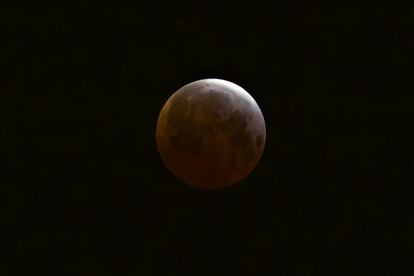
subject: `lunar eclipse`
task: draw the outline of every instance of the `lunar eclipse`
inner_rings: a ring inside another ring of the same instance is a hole
[[[240,181],[246,177],[253,171],[260,159],[264,149],[266,137],[266,129],[263,115],[257,103],[249,93],[239,86],[231,82],[219,79],[204,79],[187,84],[174,93],[166,102],[159,115],[156,128],[156,141],[161,158],[171,173],[189,185],[205,189],[215,189],[227,187]]]

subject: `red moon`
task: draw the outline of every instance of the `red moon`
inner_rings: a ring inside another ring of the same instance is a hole
[[[231,82],[219,79],[204,79],[187,84],[174,93],[167,101],[159,114],[156,130],[156,143],[162,160],[171,173],[189,185],[199,188],[208,189],[215,189],[227,187],[242,180],[252,172],[261,158],[264,148],[266,137],[266,130],[264,118],[260,109],[255,100],[241,87]]]

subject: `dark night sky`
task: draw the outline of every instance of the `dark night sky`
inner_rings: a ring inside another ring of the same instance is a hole
[[[132,6],[115,1],[96,4],[56,2],[43,9],[37,5],[1,9],[0,111],[0,275],[383,275],[411,275],[414,250],[414,212],[409,203],[413,196],[406,188],[413,177],[413,73],[414,49],[412,9],[374,0],[354,5],[337,1],[324,6],[296,1],[274,2],[270,5],[247,0],[232,4],[189,1],[186,5],[138,3]],[[244,181],[228,189],[216,191],[203,191],[188,187],[170,175],[159,158],[154,140],[156,119],[164,103],[173,92],[188,82],[207,77],[227,79],[245,88],[258,102],[265,117],[268,135],[264,155],[256,170]]]

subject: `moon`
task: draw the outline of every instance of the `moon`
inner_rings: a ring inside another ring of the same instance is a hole
[[[161,159],[172,174],[191,186],[204,189],[217,189],[227,187],[240,181],[249,175],[257,165],[263,153],[266,137],[266,128],[263,115],[258,105],[251,95],[241,87],[229,81],[218,79],[202,79],[188,84],[176,91],[166,102],[159,115],[156,128],[156,142]]]

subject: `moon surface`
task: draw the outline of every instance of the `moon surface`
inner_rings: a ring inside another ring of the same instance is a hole
[[[264,118],[260,109],[255,100],[241,87],[231,82],[219,79],[204,79],[187,84],[174,93],[167,101],[159,114],[156,130],[156,142],[161,158],[171,173],[186,183],[192,186],[205,189],[215,189],[227,187],[242,180],[252,172],[261,158],[264,148],[266,137],[266,130]]]

